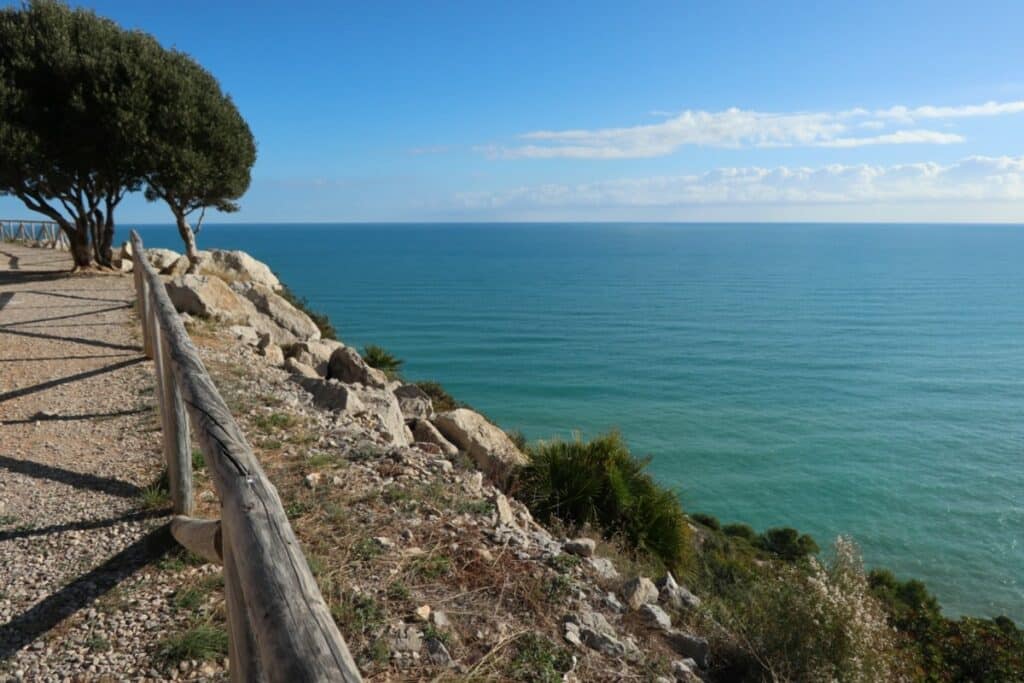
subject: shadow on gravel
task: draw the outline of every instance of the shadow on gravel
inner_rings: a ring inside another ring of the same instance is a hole
[[[11,322],[0,326],[5,329],[16,327],[34,325],[40,323],[84,317],[94,315],[121,310],[132,307],[131,303],[122,302],[120,304],[103,308],[87,310],[63,315],[40,318],[30,320]]]
[[[87,489],[122,497],[131,498],[140,494],[142,489],[134,484],[114,479],[76,472],[27,460],[16,459],[0,455],[0,467],[14,473],[21,474],[39,479],[47,479],[82,489]]]
[[[0,271],[0,286],[7,285],[14,285],[29,282],[46,282],[60,280],[70,277],[69,271],[65,269],[63,270],[31,271],[32,272],[18,271]]]
[[[143,362],[146,358],[139,357],[68,376],[58,378],[27,387],[20,388],[0,394],[0,403],[73,382],[78,381],[121,369]],[[0,327],[0,333],[13,332],[17,334],[25,334],[21,331],[13,331]]]
[[[0,335],[5,334],[12,334],[32,338],[60,341],[65,341],[77,344],[120,350],[142,352],[141,347],[109,343],[98,340],[78,337],[55,335],[38,332],[33,332],[22,330],[4,328],[0,328]]]
[[[169,532],[169,525],[164,525],[148,534],[109,559],[101,565],[77,578],[18,616],[0,627],[0,662],[5,661],[20,649],[51,629],[63,620],[92,603],[143,567],[156,561],[166,555],[175,544]]]
[[[142,510],[126,513],[117,517],[102,519],[84,520],[34,528],[18,528],[8,531],[0,531],[0,543],[18,539],[74,531],[92,530],[102,528],[115,526],[126,522],[135,521],[168,515],[167,509],[155,509],[153,510]]]
[[[68,294],[63,292],[39,290],[21,290],[21,293],[34,295],[55,297],[80,301],[87,301],[105,303],[118,303],[120,304],[127,303],[125,299],[114,299]]]
[[[69,360],[88,360],[106,358],[127,358],[130,354],[120,353],[115,354],[76,355],[60,356],[43,356],[31,357],[9,358],[0,358],[0,363],[27,362],[64,361]]]
[[[22,419],[0,421],[0,428],[11,425],[26,424],[31,424],[36,422],[53,421],[98,420],[113,419],[152,412],[152,408],[138,408],[129,410],[115,411],[103,413],[70,414],[66,415],[43,413],[38,413],[28,418]]]

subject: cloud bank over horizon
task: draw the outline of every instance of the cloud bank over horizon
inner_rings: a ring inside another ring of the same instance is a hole
[[[873,110],[859,108],[833,112],[772,113],[732,108],[717,112],[690,110],[668,115],[664,121],[627,127],[565,130],[540,130],[523,133],[518,138],[525,144],[476,146],[476,150],[492,159],[635,159],[668,156],[685,146],[732,148],[770,148],[793,147],[850,148],[870,146],[915,144],[946,145],[967,142],[960,133],[932,129],[934,123],[950,125],[955,121],[970,118],[1003,116],[1024,113],[1024,100],[952,106],[927,105],[916,107],[897,106]]]
[[[507,191],[462,193],[456,194],[455,203],[463,210],[571,208],[666,208],[716,204],[861,204],[928,201],[993,202],[1012,202],[1024,200],[1024,157],[967,156],[951,164],[925,162],[885,165],[859,164],[830,164],[821,166],[725,167],[701,173],[624,178],[577,184],[552,183],[518,187]]]

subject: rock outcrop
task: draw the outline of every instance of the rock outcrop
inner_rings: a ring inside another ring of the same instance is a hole
[[[282,289],[280,282],[267,265],[255,259],[245,252],[214,249],[200,251],[196,270],[199,274],[215,276],[227,282],[254,283],[265,286],[276,292]]]
[[[334,351],[329,360],[326,378],[338,380],[345,383],[357,383],[381,389],[387,387],[387,378],[383,372],[367,365],[355,349],[343,346]]]
[[[438,446],[442,454],[448,457],[454,456],[458,454],[458,448],[444,437],[433,424],[425,420],[416,420],[411,425],[414,441],[428,443]]]
[[[434,416],[434,412],[431,399],[422,389],[414,384],[402,384],[393,391],[399,402],[403,415],[407,421],[428,421]]]
[[[464,407],[435,415],[433,423],[445,438],[470,456],[482,471],[499,483],[506,482],[513,469],[526,464],[527,460],[503,430],[489,422],[480,414]]]
[[[247,324],[256,312],[251,303],[240,297],[223,281],[218,278],[198,275],[182,275],[169,280],[165,286],[170,299],[178,312],[232,323]]]
[[[289,354],[298,361],[312,368],[322,377],[327,377],[330,358],[334,351],[345,346],[340,341],[321,339],[300,342],[292,346]]]
[[[310,318],[268,287],[257,283],[242,283],[236,282],[231,285],[232,290],[248,300],[256,310],[281,330],[276,336],[275,342],[279,344],[289,344],[309,340],[319,340],[321,334],[318,327]]]

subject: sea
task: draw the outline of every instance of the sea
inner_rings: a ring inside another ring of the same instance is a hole
[[[676,490],[685,508],[756,527],[792,526],[813,536],[825,551],[839,534],[858,542],[868,567],[888,567],[900,578],[922,578],[949,615],[1007,616],[1024,623],[1024,225],[535,223],[525,224],[453,224],[208,224],[199,235],[200,248],[241,249],[268,263],[288,286],[330,317],[347,345],[381,344],[403,360],[407,378],[438,380],[455,396],[531,439],[590,437],[617,428],[659,482]],[[182,249],[172,225],[138,227],[146,245]]]

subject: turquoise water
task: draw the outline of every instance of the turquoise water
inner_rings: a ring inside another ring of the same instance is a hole
[[[660,481],[678,488],[685,507],[756,526],[791,525],[814,535],[823,547],[837,534],[850,534],[862,545],[867,563],[926,580],[949,614],[1007,615],[1024,622],[1024,228],[998,226],[537,224],[531,225],[209,226],[200,237],[201,245],[243,249],[268,262],[291,287],[329,314],[347,344],[379,343],[406,360],[407,376],[440,380],[456,395],[531,438],[620,428],[636,453],[653,455],[652,471]],[[173,229],[153,226],[141,230],[147,245],[180,248]]]

